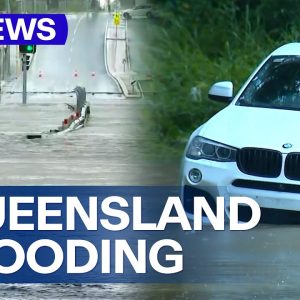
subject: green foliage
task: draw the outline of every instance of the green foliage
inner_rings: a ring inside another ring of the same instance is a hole
[[[232,80],[237,90],[263,58],[274,49],[280,45],[295,40],[299,37],[297,16],[300,11],[300,1],[289,0],[285,1],[269,0],[260,1],[208,0],[195,1],[191,0],[169,0],[160,6],[162,17],[152,49],[152,58],[151,65],[154,76],[156,88],[159,93],[149,101],[149,106],[153,123],[164,138],[170,141],[186,138],[193,130],[223,107],[219,104],[208,100],[207,94],[212,82],[223,80]]]
[[[20,2],[19,2],[16,0],[9,0],[10,9],[12,13],[16,13],[18,12],[17,8],[18,8],[19,5],[20,7]],[[3,12],[8,12],[8,6],[7,8],[8,2],[7,0],[1,0],[0,3],[0,11]]]

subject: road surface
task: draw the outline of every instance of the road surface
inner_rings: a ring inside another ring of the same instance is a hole
[[[79,13],[68,16],[70,34],[66,46],[48,47],[38,47],[33,63],[28,73],[28,91],[36,94],[28,93],[28,105],[22,105],[22,77],[20,76],[6,85],[1,101],[0,112],[0,137],[1,141],[0,154],[1,172],[0,185],[139,185],[159,182],[161,172],[153,173],[151,161],[145,161],[145,156],[154,149],[144,146],[151,143],[151,139],[145,134],[143,117],[139,100],[128,100],[121,94],[118,85],[106,73],[104,54],[104,36],[108,14]],[[144,288],[138,286],[133,289],[131,285],[95,285],[89,286],[75,285],[2,285],[0,289],[0,299],[47,299],[51,298],[70,299],[98,298],[113,299],[117,297],[125,299],[139,298]],[[87,127],[63,136],[28,141],[25,136],[29,133],[44,131],[56,128],[69,113],[65,103],[75,103],[75,95],[71,93],[61,95],[56,93],[71,91],[77,85],[84,86],[89,93],[87,97],[91,105],[91,117]]]
[[[152,144],[152,138],[145,133],[145,121],[141,111],[142,105],[140,100],[128,100],[122,95],[119,87],[113,79],[107,75],[105,66],[104,51],[104,37],[106,25],[109,15],[105,13],[79,13],[67,15],[69,26],[69,37],[65,46],[48,46],[38,47],[33,63],[28,73],[28,91],[37,93],[28,95],[28,105],[22,105],[22,75],[11,82],[5,87],[0,113],[0,135],[6,146],[0,149],[0,157],[2,172],[5,176],[0,179],[0,184],[7,185],[47,185],[51,184],[62,185],[141,185],[158,184],[162,181],[159,162],[153,168],[153,148],[146,146]],[[76,103],[74,93],[62,95],[56,93],[71,91],[77,85],[84,86],[89,93],[86,98],[91,104],[91,116],[88,126],[82,130],[59,137],[39,140],[26,140],[25,136],[29,133],[41,132],[57,128],[70,113],[64,103]],[[44,94],[44,92],[52,92],[55,94]],[[173,178],[167,182],[174,182]]]
[[[71,14],[67,15],[69,30],[67,42],[65,46],[38,46],[32,64],[28,73],[28,92],[63,92],[70,91],[77,85],[82,85],[90,92],[99,92],[120,93],[121,91],[114,81],[107,75],[104,60],[104,34],[108,18],[108,14],[90,13],[83,13],[79,14]],[[12,91],[22,91],[22,76],[18,76],[20,77],[6,88]]]
[[[5,146],[0,149],[1,173],[6,175],[0,179],[0,184],[7,185],[47,185],[51,184],[66,185],[126,185],[149,184],[154,182],[151,170],[145,172],[145,161],[143,157],[145,150],[142,146],[147,138],[144,132],[144,120],[140,111],[141,105],[139,101],[128,100],[122,95],[118,85],[106,73],[104,54],[104,36],[108,14],[104,13],[81,13],[68,16],[69,28],[70,32],[66,46],[50,46],[38,47],[33,64],[28,73],[28,91],[37,93],[29,94],[27,106],[22,105],[22,94],[10,94],[10,92],[22,92],[22,80],[21,76],[9,83],[5,88],[0,111],[0,135]],[[62,120],[70,114],[64,103],[76,103],[75,94],[42,94],[46,92],[69,92],[77,85],[84,86],[88,92],[97,94],[88,94],[87,99],[91,104],[91,118],[87,127],[76,132],[59,137],[37,140],[26,140],[25,136],[29,133],[44,131],[56,128],[61,125]],[[149,163],[148,169],[152,167]]]

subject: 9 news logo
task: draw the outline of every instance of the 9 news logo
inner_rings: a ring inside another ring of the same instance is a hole
[[[28,44],[39,45],[64,45],[66,42],[68,34],[68,24],[66,16],[63,14],[0,14],[0,45],[24,45]]]

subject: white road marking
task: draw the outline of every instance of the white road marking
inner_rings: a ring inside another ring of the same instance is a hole
[[[79,19],[76,25],[74,30],[73,35],[71,42],[70,49],[70,53],[73,53],[73,47],[75,40],[75,36],[78,30],[80,24],[84,17],[84,15],[82,15]],[[69,63],[71,63],[72,59],[71,55],[68,60]]]

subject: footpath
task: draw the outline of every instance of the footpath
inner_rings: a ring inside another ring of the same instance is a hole
[[[135,78],[134,73],[131,69],[127,31],[127,21],[123,19],[120,25],[116,27],[113,23],[113,18],[110,18],[107,24],[105,35],[105,56],[106,68],[109,75],[115,80],[122,90],[124,94],[127,98],[139,98],[142,96],[138,81]]]

